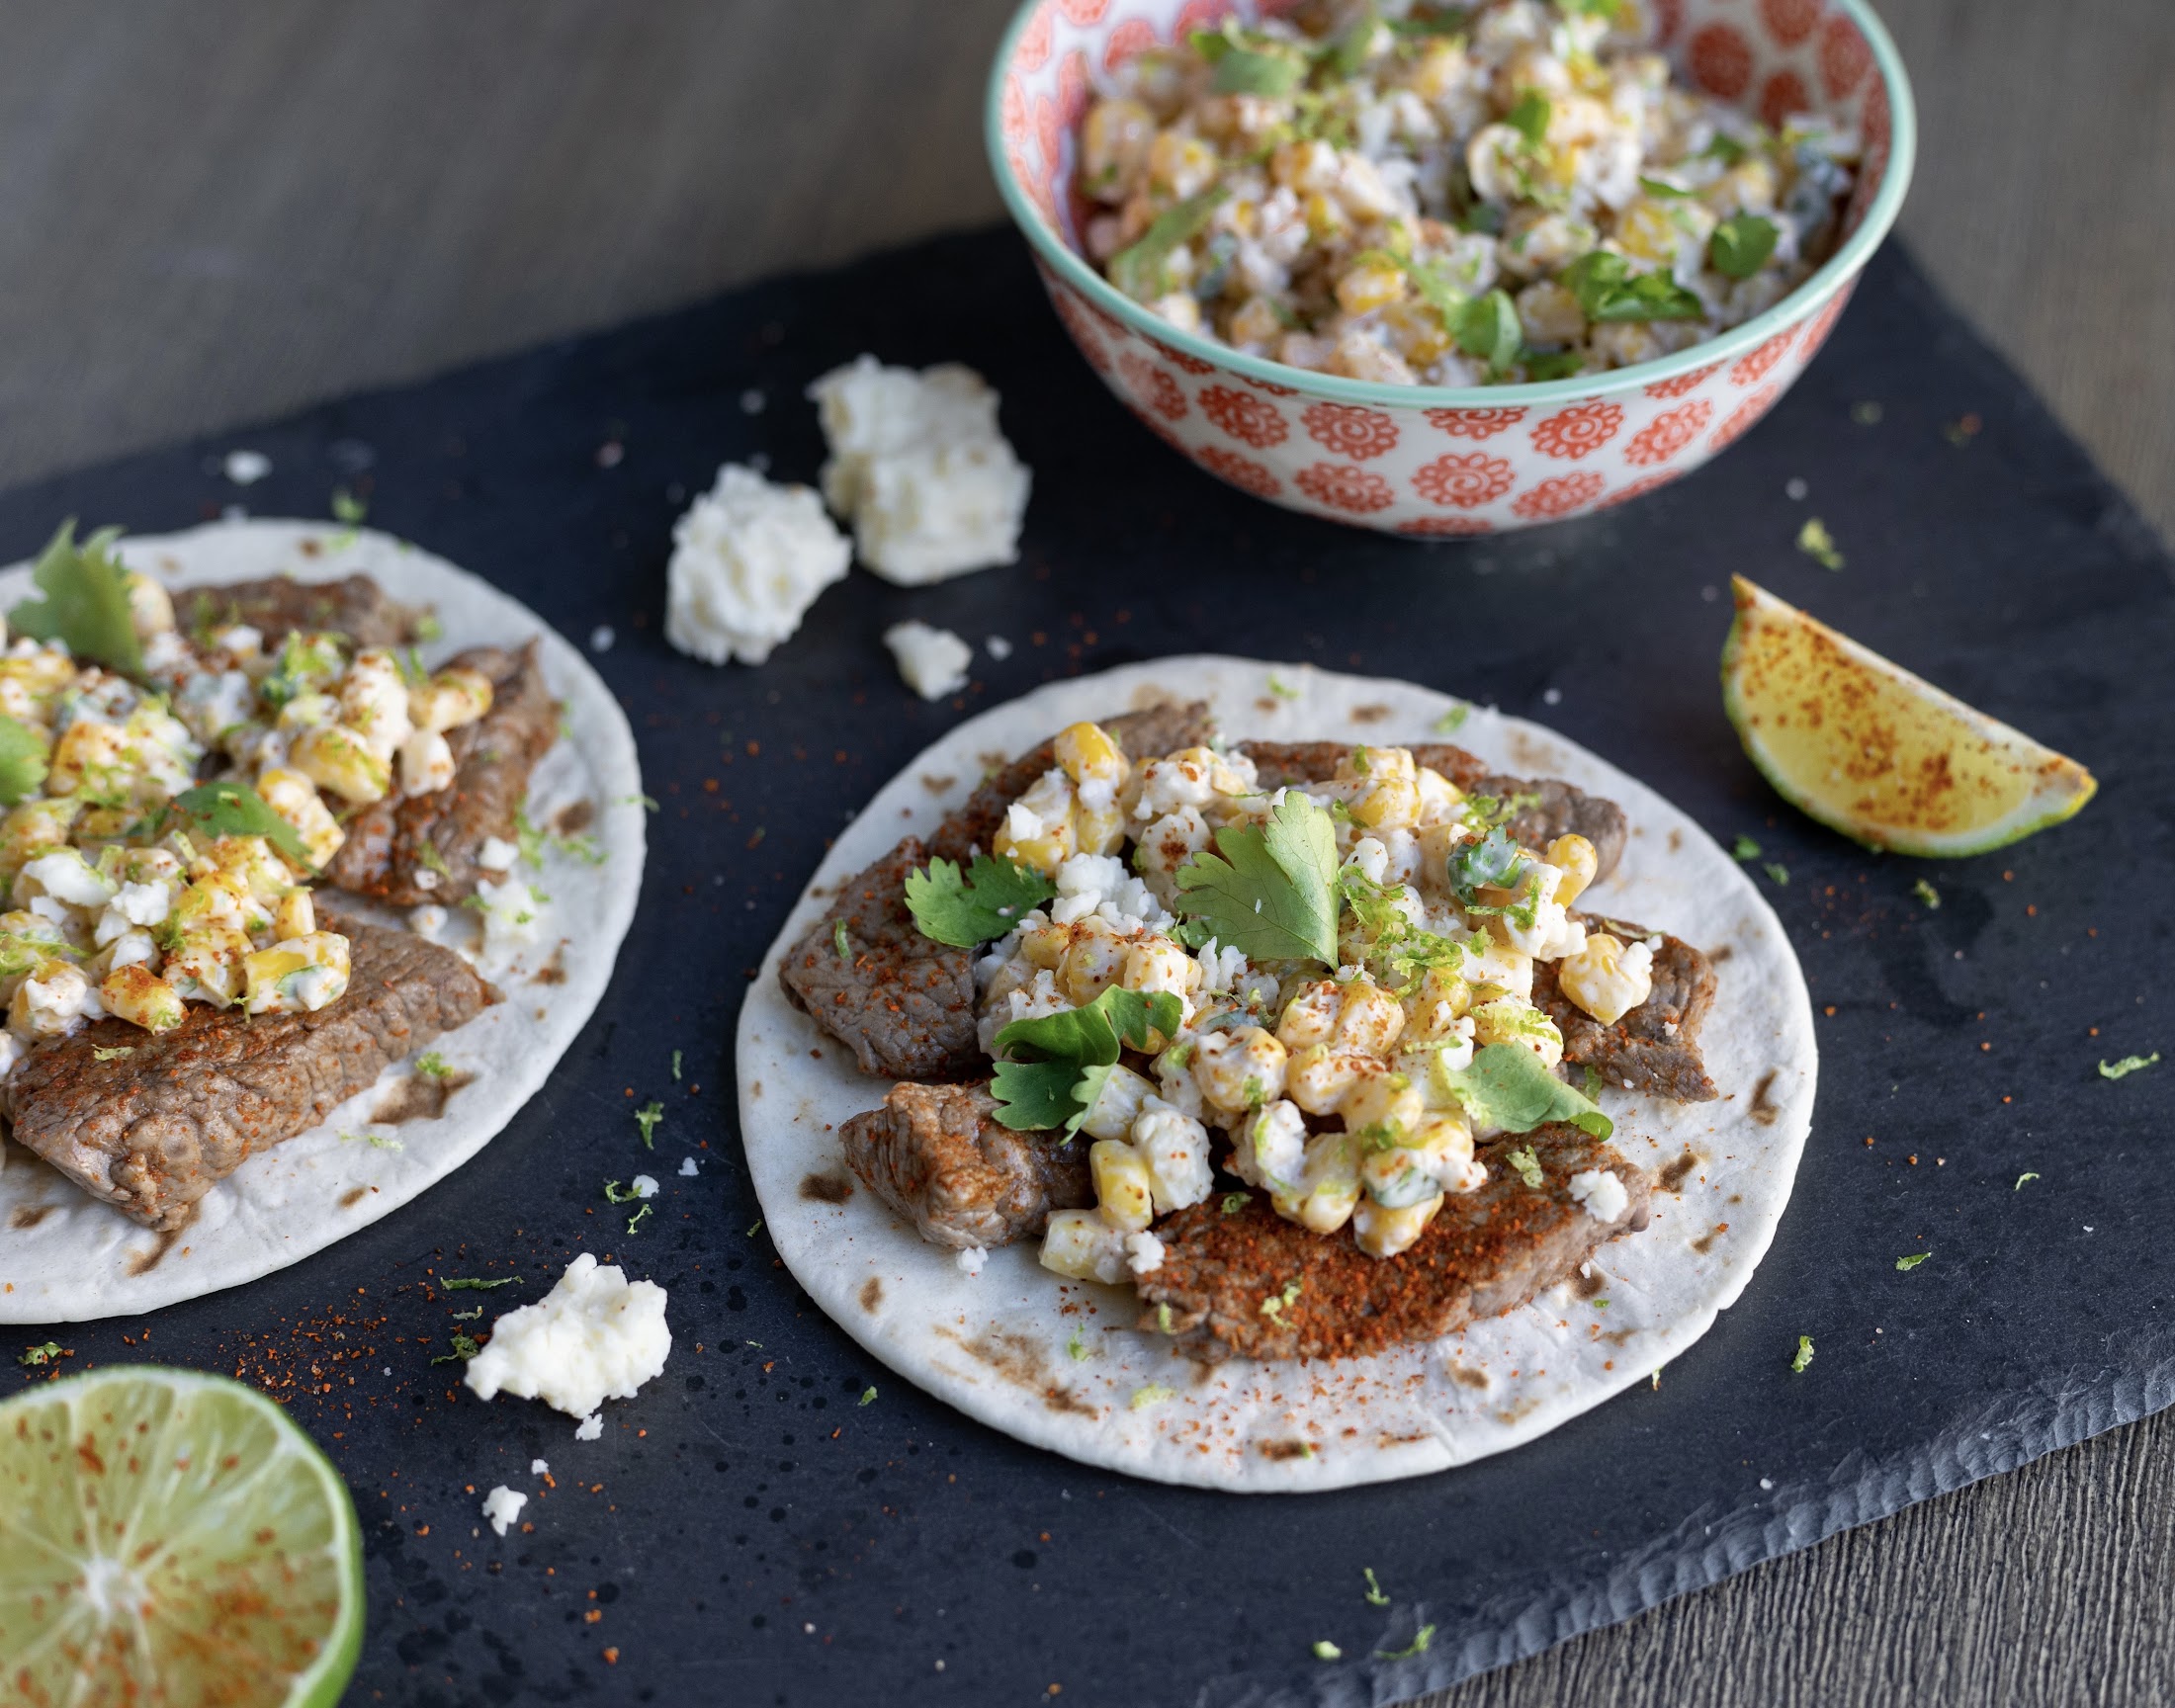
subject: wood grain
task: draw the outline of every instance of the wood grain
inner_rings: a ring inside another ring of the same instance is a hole
[[[418,0],[144,0],[124,9],[0,4],[0,483],[305,404],[692,299],[750,278],[999,216],[979,145],[979,85],[1011,0],[473,0],[457,8]],[[1523,1708],[1603,1701],[1644,1705],[2125,1703],[2175,1697],[2175,1421],[2164,1415],[1763,1568],[1433,1699],[1436,1708]],[[2175,264],[2175,6],[2154,0],[1890,0],[1889,18],[1918,85],[1925,140],[1903,230],[1947,290],[2006,350],[2165,532],[2175,529],[2175,340],[2164,288]]]

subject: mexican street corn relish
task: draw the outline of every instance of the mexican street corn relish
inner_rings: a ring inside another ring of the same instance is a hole
[[[1504,826],[1526,801],[1466,794],[1402,746],[1353,746],[1324,782],[1266,790],[1248,756],[1202,745],[1133,763],[1099,726],[1079,723],[1055,738],[1055,763],[1004,815],[994,851],[1047,897],[988,945],[975,964],[981,1047],[998,1063],[994,1092],[1017,1126],[1054,1126],[1047,1100],[1030,1119],[1027,1075],[1048,1070],[1073,1132],[1085,1134],[1095,1207],[1050,1214],[1041,1261],[1066,1276],[1115,1283],[1154,1272],[1165,1256],[1154,1222],[1211,1196],[1217,1156],[1286,1220],[1326,1237],[1350,1226],[1360,1250],[1383,1259],[1411,1247],[1445,1201],[1487,1181],[1473,1147],[1501,1131],[1471,1087],[1477,1053],[1505,1045],[1513,1076],[1551,1074],[1564,1059],[1564,1036],[1533,998],[1535,963],[1553,963],[1569,999],[1608,1024],[1647,996],[1651,947],[1593,931],[1570,911],[1599,867],[1587,837],[1564,833],[1536,853],[1511,840]],[[1551,1079],[1551,1096],[1592,1107]]]
[[[1096,212],[1084,228],[1088,251],[1114,285],[1174,325],[1293,366],[1374,383],[1462,386],[1557,379],[1645,362],[1697,344],[1766,310],[1805,279],[1835,241],[1860,151],[1858,137],[1812,116],[1791,119],[1779,133],[1733,108],[1673,82],[1667,60],[1649,49],[1645,0],[1496,0],[1466,8],[1420,0],[1314,0],[1291,17],[1193,31],[1180,46],[1148,49],[1117,67],[1083,122],[1078,186]]]
[[[347,990],[350,941],[318,926],[310,881],[346,840],[340,815],[355,806],[447,788],[455,771],[445,732],[482,717],[492,704],[491,682],[466,668],[427,673],[411,655],[351,647],[339,635],[297,633],[270,648],[256,630],[233,624],[184,636],[163,588],[109,556],[104,536],[77,546],[65,529],[38,565],[48,604],[37,620],[129,668],[90,661],[63,639],[0,633],[0,1076],[35,1045],[109,1015],[156,1033],[181,1026],[191,1001],[257,1014],[319,1010]]]

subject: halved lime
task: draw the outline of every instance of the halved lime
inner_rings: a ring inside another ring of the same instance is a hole
[[[120,1366],[30,1389],[0,1405],[0,1699],[37,1708],[116,1704],[225,1708],[335,1703],[355,1665],[365,1621],[358,1521],[343,1480],[302,1429],[260,1393],[223,1378],[177,1369]]]
[[[1725,710],[1753,762],[1784,797],[1809,815],[1866,845],[1914,855],[1962,857],[2005,845],[2075,814],[2096,792],[2096,781],[2082,766],[1955,698],[1740,577],[1733,577],[1736,613],[1721,664]]]

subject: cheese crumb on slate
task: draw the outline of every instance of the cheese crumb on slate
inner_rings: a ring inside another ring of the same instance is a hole
[[[495,1320],[489,1341],[466,1367],[465,1383],[486,1402],[502,1390],[526,1398],[537,1398],[586,1423],[607,1398],[632,1399],[642,1384],[661,1373],[672,1343],[665,1320],[666,1290],[648,1280],[629,1283],[619,1266],[600,1266],[592,1253],[578,1254],[553,1290],[539,1302],[506,1313]]]
[[[223,462],[222,470],[228,480],[237,485],[247,486],[270,475],[274,468],[269,458],[254,450],[238,449],[228,453]]]
[[[590,1413],[582,1419],[574,1434],[577,1440],[592,1441],[600,1438],[602,1430],[601,1410]]]
[[[1568,1184],[1569,1194],[1595,1219],[1605,1224],[1612,1224],[1623,1215],[1628,1203],[1628,1194],[1620,1179],[1612,1172],[1606,1170],[1586,1170],[1572,1176]]]
[[[502,1537],[506,1535],[510,1524],[517,1520],[529,1497],[525,1494],[501,1485],[490,1490],[482,1502],[481,1511],[497,1535]]]
[[[984,1269],[987,1258],[987,1248],[977,1246],[960,1248],[955,1255],[955,1261],[958,1268],[969,1276],[978,1276]]]
[[[653,1197],[660,1188],[655,1178],[645,1174],[636,1174],[631,1183],[631,1189],[636,1197],[643,1199]]]
[[[810,385],[831,456],[822,470],[823,489],[834,512],[853,523],[860,560],[876,573],[901,585],[919,585],[1017,559],[1017,538],[1032,478],[998,428],[999,395],[971,369],[951,363],[920,371],[885,366],[866,354]]]
[[[895,625],[884,633],[884,643],[892,650],[904,681],[924,700],[936,701],[966,686],[974,650],[956,634],[913,620]]]
[[[698,1172],[698,1161],[693,1155],[683,1157],[678,1171],[681,1176],[695,1176]]]
[[[541,1458],[534,1458],[531,1464],[530,1471],[532,1475],[541,1476],[548,1476],[550,1471],[548,1462]]]
[[[757,665],[797,630],[807,610],[825,589],[844,577],[851,563],[852,546],[828,518],[818,495],[806,486],[774,484],[746,467],[724,465],[711,491],[697,498],[674,526],[674,550],[668,568],[667,640],[678,649],[715,664],[731,659]]]

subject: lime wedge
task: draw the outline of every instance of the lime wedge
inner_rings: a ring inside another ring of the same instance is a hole
[[[159,1704],[163,1708],[246,1708],[336,1703],[356,1663],[365,1620],[358,1520],[343,1480],[303,1430],[262,1394],[225,1379],[183,1370],[121,1366],[31,1389],[0,1405],[0,1699],[35,1705]]]
[[[2096,792],[2096,781],[2082,766],[1961,702],[1744,579],[1733,577],[1736,616],[1720,664],[1725,708],[1749,756],[1780,794],[1807,814],[1868,846],[1923,856],[1963,856],[1995,849],[2075,814]]]

